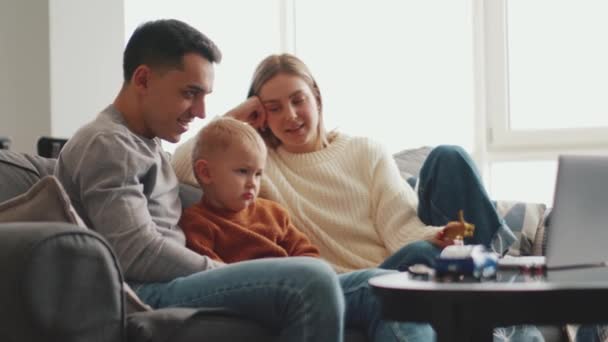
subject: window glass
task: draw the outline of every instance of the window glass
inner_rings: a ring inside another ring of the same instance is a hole
[[[608,45],[606,41],[608,34],[608,0],[508,0],[508,35],[510,128],[516,130],[602,127],[608,126]]]
[[[473,63],[471,8],[470,0],[435,0],[415,1],[393,0],[295,0],[295,47],[297,53],[311,69],[320,86],[324,103],[324,120],[328,129],[336,128],[351,134],[369,136],[385,144],[394,152],[409,147],[424,145],[457,144],[471,151],[474,142]]]
[[[545,161],[534,160],[536,161],[517,161],[495,162],[491,163],[490,168],[490,184],[489,191],[492,198],[499,200],[506,200],[523,201],[539,203],[544,203],[549,206],[553,206],[553,196],[555,184],[557,168],[557,163],[555,160]]]

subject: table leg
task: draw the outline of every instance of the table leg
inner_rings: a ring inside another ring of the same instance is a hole
[[[432,325],[436,332],[438,342],[491,342],[493,339],[493,326],[487,323],[483,316],[479,313],[468,309],[459,305],[453,305],[452,310],[434,311],[435,318]]]

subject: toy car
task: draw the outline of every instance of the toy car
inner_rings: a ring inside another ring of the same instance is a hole
[[[483,245],[452,245],[446,247],[437,258],[435,268],[435,277],[456,276],[472,277],[478,279],[493,277],[496,273],[498,261],[496,253],[488,252]]]

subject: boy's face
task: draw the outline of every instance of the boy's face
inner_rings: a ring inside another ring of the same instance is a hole
[[[205,201],[218,209],[222,209],[237,212],[244,209],[254,202],[258,194],[263,170],[265,166],[266,158],[266,150],[261,150],[256,146],[244,146],[244,144],[239,142],[235,142],[223,153],[218,153],[206,161],[207,172],[198,172],[199,180],[203,181]]]

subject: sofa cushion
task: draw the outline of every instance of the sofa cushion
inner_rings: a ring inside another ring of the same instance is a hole
[[[505,221],[517,238],[508,250],[507,254],[514,256],[527,255],[531,255],[535,254],[534,249],[538,231],[544,221],[544,217],[546,209],[546,205],[539,203],[531,203],[511,201],[495,201],[496,207],[499,214]]]
[[[26,192],[4,202],[0,203],[0,222],[63,222],[72,223],[82,227],[87,227],[71,205],[68,195],[66,194],[58,180],[53,176],[46,176],[35,184]]]
[[[549,227],[550,218],[552,209],[551,208],[547,208],[544,213],[543,218],[536,233],[535,239],[533,244],[532,255],[546,255],[546,251],[547,239]]]
[[[393,156],[401,174],[403,178],[407,180],[411,184],[410,178],[413,176],[417,176],[424,161],[432,149],[432,147],[428,146],[423,146],[423,147],[412,149],[406,149],[394,154]]]
[[[0,150],[0,203],[25,192],[41,178],[47,175],[52,175],[55,163],[55,159],[49,159],[37,156],[33,156],[8,150]]]
[[[40,174],[36,167],[23,154],[6,150],[0,150],[0,202],[3,202],[25,192],[40,179]]]
[[[187,208],[199,202],[202,196],[202,189],[198,188],[188,184],[180,183],[179,195],[182,203],[182,208]]]

